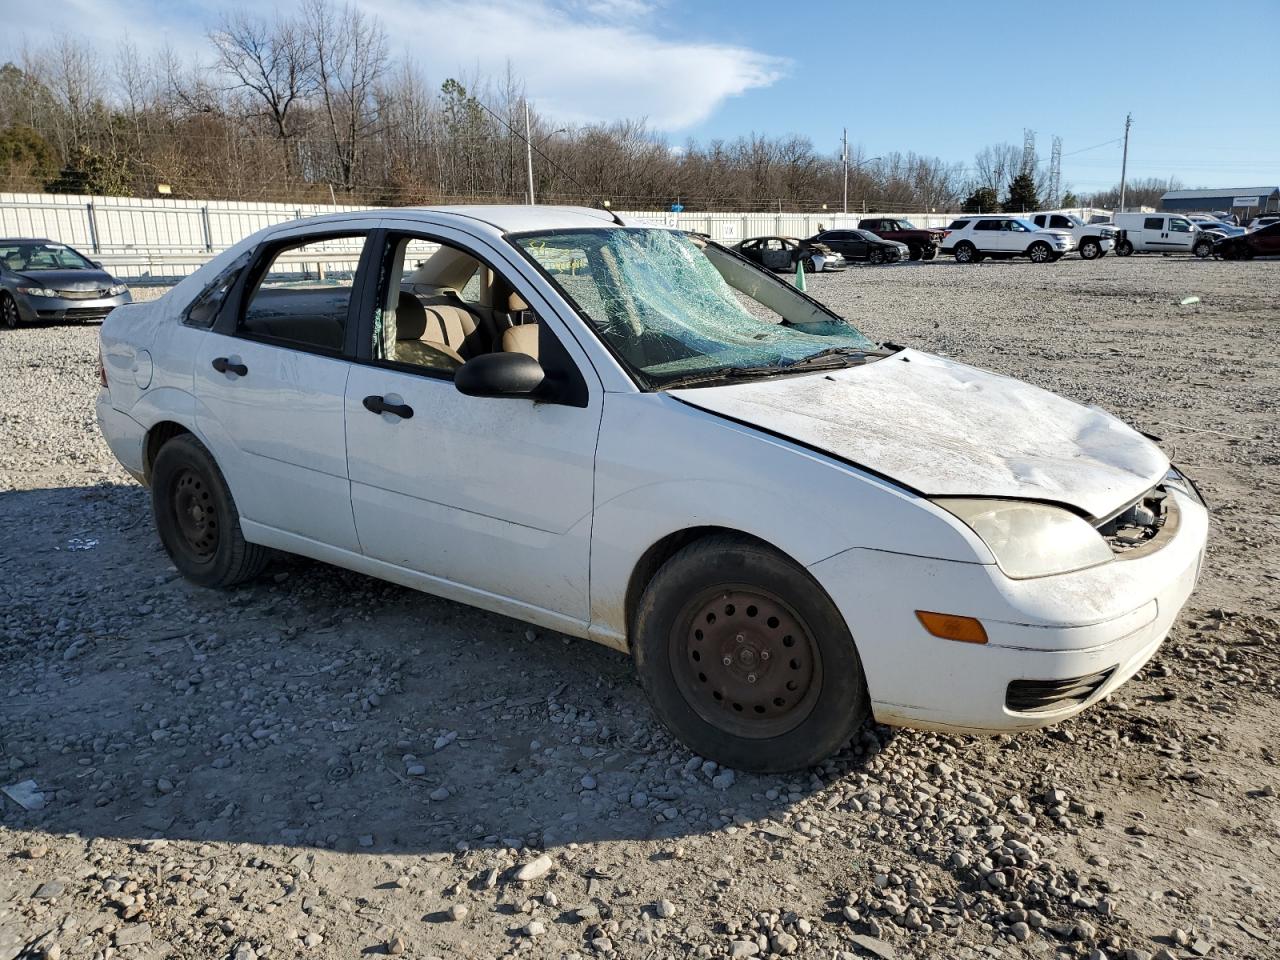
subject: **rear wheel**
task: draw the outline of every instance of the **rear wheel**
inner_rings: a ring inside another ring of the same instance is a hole
[[[151,488],[154,519],[161,541],[177,569],[184,577],[201,586],[227,587],[256,577],[266,565],[271,553],[267,548],[244,541],[238,511],[224,478],[208,450],[190,434],[182,434],[166,442],[155,458]]]
[[[21,319],[16,302],[10,293],[0,293],[0,320],[8,329],[17,329],[21,324]]]
[[[1097,240],[1091,238],[1087,238],[1080,243],[1079,252],[1082,259],[1089,260],[1096,259],[1101,256],[1102,252],[1100,245]]]
[[[967,241],[963,241],[956,245],[954,252],[954,258],[959,263],[969,263],[976,262],[977,258],[977,251],[973,244]]]
[[[1028,249],[1027,254],[1031,261],[1037,263],[1047,263],[1053,260],[1053,251],[1049,245],[1041,240],[1032,244]]]
[[[1126,239],[1122,239],[1116,244],[1115,251],[1118,257],[1128,257],[1134,253],[1134,248],[1132,243]]]
[[[661,720],[693,751],[734,769],[764,772],[794,770],[815,765],[842,747],[869,716],[869,699],[856,647],[835,605],[803,568],[763,544],[731,536],[713,536],[688,545],[664,564],[644,592],[634,624],[633,649],[640,680]]]

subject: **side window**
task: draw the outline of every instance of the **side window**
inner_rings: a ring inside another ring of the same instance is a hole
[[[208,328],[212,326],[227,295],[242,271],[252,259],[252,251],[248,251],[237,258],[215,277],[192,302],[183,317],[182,323],[193,327]]]
[[[982,220],[976,222],[974,226],[974,231],[994,231],[1000,229],[1000,221],[994,220]]]
[[[1033,218],[1033,221],[1037,227],[1045,228],[1046,222],[1046,217],[1043,215],[1038,215]],[[1054,218],[1058,220],[1062,218]]]
[[[390,235],[379,263],[379,290],[369,355],[374,361],[402,365],[449,378],[458,367],[475,356],[495,352],[525,352],[537,358],[540,334],[538,318],[515,288],[503,277],[465,249],[420,236]]]
[[[1164,229],[1164,218],[1160,217],[1148,217],[1144,219],[1144,229],[1160,231]]]
[[[362,233],[293,242],[275,249],[247,296],[236,332],[297,347],[340,353],[344,346],[347,320],[354,278],[366,238]]]
[[[1173,232],[1190,232],[1191,228],[1191,224],[1186,219],[1180,218],[1170,218],[1169,230]]]
[[[963,230],[968,225],[969,221],[961,219],[959,220],[953,221],[947,229],[950,231],[956,231]]]
[[[1050,221],[1050,226],[1054,228],[1060,228],[1071,229],[1073,224],[1065,217],[1060,215],[1054,215]]]

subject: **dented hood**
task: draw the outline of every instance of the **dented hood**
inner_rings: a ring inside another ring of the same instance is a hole
[[[1085,407],[1029,384],[924,353],[906,350],[864,366],[720,386],[670,391],[688,404],[786,437],[882,475],[929,496],[974,496],[1031,499],[1069,504],[1097,518],[1106,517],[1160,482],[1169,462],[1159,448],[1130,427],[1097,408]]]

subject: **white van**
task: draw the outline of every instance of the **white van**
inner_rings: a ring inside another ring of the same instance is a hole
[[[1119,234],[1115,250],[1118,256],[1128,256],[1136,252],[1192,253],[1201,258],[1211,256],[1214,238],[1200,230],[1187,216],[1164,213],[1115,213],[1114,224]]]

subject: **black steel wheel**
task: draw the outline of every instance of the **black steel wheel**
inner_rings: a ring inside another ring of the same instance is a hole
[[[16,302],[11,294],[5,292],[0,294],[0,320],[8,329],[17,329],[21,324],[21,317]]]
[[[704,537],[680,550],[659,569],[643,593],[632,625],[631,642],[639,676],[656,712],[673,733],[698,754],[735,769],[764,772],[798,769],[816,764],[844,745],[869,715],[869,698],[856,648],[845,623],[832,601],[802,567],[760,542],[728,535]]]
[[[912,261],[917,261],[922,258],[923,252],[921,247],[914,245],[909,245],[909,259]]]
[[[184,577],[202,586],[225,587],[251,579],[259,574],[269,560],[270,552],[267,548],[245,541],[240,527],[239,514],[225,480],[208,450],[191,434],[180,434],[164,444],[156,456],[151,477],[153,515],[161,541],[174,564]]]
[[[922,248],[921,257],[924,261],[932,261],[937,255],[938,249],[936,245],[931,244],[923,249]]]

